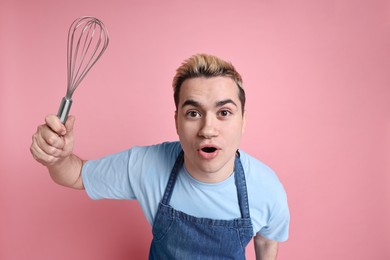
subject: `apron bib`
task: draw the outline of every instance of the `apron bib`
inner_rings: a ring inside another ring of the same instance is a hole
[[[245,259],[245,248],[253,236],[253,229],[250,217],[247,191],[244,172],[241,162],[237,155],[235,159],[235,182],[241,214],[241,218],[230,220],[220,220],[205,218],[198,218],[172,208],[169,204],[178,174],[184,163],[184,155],[183,150],[179,155],[173,168],[161,202],[160,202],[156,216],[153,225],[153,238],[150,250],[149,259],[168,260],[179,259],[177,260],[196,259],[202,260],[211,259]]]

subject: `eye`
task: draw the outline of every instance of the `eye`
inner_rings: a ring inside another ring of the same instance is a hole
[[[200,117],[200,113],[196,111],[191,110],[193,111],[189,111],[186,113],[186,117],[187,116],[191,118],[195,118]]]
[[[232,114],[229,110],[221,110],[219,113],[220,116],[222,117],[226,117]]]

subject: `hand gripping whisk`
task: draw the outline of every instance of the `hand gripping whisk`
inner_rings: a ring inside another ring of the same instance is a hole
[[[67,89],[66,96],[63,98],[59,109],[57,115],[60,119],[62,123],[66,122],[72,103],[72,95],[77,87],[92,67],[105,51],[108,45],[109,41],[108,33],[103,23],[99,20],[93,17],[80,17],[73,22],[68,32],[67,55]]]

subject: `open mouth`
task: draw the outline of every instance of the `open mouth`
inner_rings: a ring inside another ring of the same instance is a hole
[[[212,144],[201,146],[199,150],[198,151],[200,158],[204,159],[205,160],[211,160],[215,158],[219,155],[219,150],[221,149],[217,146],[212,146]]]
[[[212,153],[216,151],[218,149],[214,147],[205,147],[201,149],[203,152],[208,153]]]

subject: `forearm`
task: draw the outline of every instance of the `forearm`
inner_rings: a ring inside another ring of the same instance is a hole
[[[278,242],[266,239],[266,238],[259,236],[261,235],[257,235],[254,239],[256,258],[256,260],[275,260],[277,256],[278,248]]]
[[[67,157],[53,165],[47,166],[51,177],[53,181],[60,185],[76,189],[84,189],[83,182],[82,183],[81,173],[84,162],[77,155],[72,154]]]

